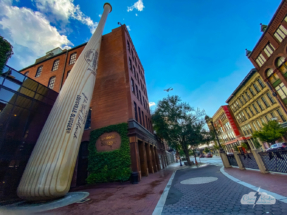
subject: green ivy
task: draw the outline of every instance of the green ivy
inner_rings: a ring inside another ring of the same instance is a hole
[[[10,58],[13,53],[12,51],[12,47],[11,44],[2,37],[0,35],[0,74],[1,76],[4,67],[8,59],[9,58]]]
[[[89,156],[88,158],[89,162],[88,167],[89,175],[87,179],[88,184],[92,184],[98,182],[126,181],[129,179],[131,172],[131,166],[130,149],[128,135],[127,137],[128,131],[128,123],[120,123],[122,124],[113,125],[95,130],[91,132],[90,136],[89,149]],[[117,132],[121,137],[121,144],[120,149],[108,152],[97,152],[95,145],[96,142],[99,137],[106,132]]]

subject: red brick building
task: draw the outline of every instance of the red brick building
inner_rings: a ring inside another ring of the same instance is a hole
[[[139,172],[139,178],[159,170],[167,165],[167,160],[163,144],[157,140],[153,133],[147,90],[146,91],[145,73],[130,36],[125,25],[112,30],[112,32],[102,36],[102,40],[99,59],[95,86],[90,109],[90,123],[84,132],[78,160],[78,176],[76,177],[77,173],[74,174],[77,179],[77,184],[82,184],[87,174],[86,170],[87,162],[87,144],[90,139],[90,132],[96,129],[125,122],[128,123],[128,133],[130,144],[132,167],[132,172]],[[68,50],[55,49],[46,53],[46,55],[36,60],[35,64],[20,70],[20,72],[58,92],[60,91],[76,60],[83,50],[86,44],[86,43]]]
[[[273,92],[273,94],[283,109],[287,114],[287,79],[287,64],[286,60],[287,56],[287,38],[286,40],[287,32],[287,1],[283,0],[279,6],[268,26],[264,25],[261,25],[261,30],[263,33],[257,44],[255,46],[253,50],[246,53],[248,57],[258,72],[262,77],[267,84],[267,85]]]

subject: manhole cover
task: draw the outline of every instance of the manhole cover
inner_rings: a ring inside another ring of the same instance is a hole
[[[184,180],[179,183],[183,184],[203,184],[212,182],[218,180],[218,178],[216,177],[195,177],[197,178],[192,178]]]

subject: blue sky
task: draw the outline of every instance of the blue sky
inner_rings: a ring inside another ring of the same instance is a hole
[[[221,0],[207,0],[203,1],[191,0],[176,1],[126,0],[109,0],[114,10],[109,14],[104,33],[109,33],[120,22],[129,26],[132,39],[145,70],[148,95],[150,102],[157,102],[168,94],[163,90],[169,87],[175,88],[169,95],[178,95],[192,106],[196,108],[204,109],[208,115],[212,116],[220,106],[225,104],[226,100],[253,66],[245,55],[245,48],[252,50],[262,34],[259,23],[268,24],[282,0],[243,0],[239,1]],[[69,0],[13,0],[0,0],[0,34],[13,44],[15,54],[7,63],[16,69],[20,69],[33,63],[37,57],[43,56],[46,52],[56,47],[71,47],[79,45],[89,40],[100,19],[100,15],[103,11],[103,4],[107,1]]]

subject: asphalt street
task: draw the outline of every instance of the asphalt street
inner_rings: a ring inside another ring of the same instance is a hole
[[[245,214],[268,214],[277,215],[287,214],[287,204],[276,200],[276,204],[242,204],[241,200],[244,195],[247,195],[251,192],[255,192],[258,201],[259,193],[233,181],[228,178],[220,172],[220,166],[209,165],[201,168],[185,168],[176,172],[167,197],[162,213],[163,215],[188,214]],[[217,163],[216,158],[209,161]],[[195,183],[197,184],[188,184],[189,182]],[[209,183],[208,180],[212,180]],[[191,179],[193,180],[186,180]]]

